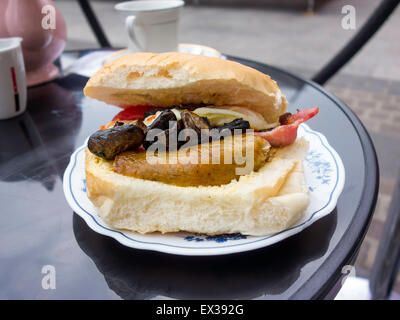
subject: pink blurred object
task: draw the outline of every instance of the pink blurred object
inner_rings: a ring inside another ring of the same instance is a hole
[[[22,47],[26,70],[28,87],[34,85],[48,81],[58,77],[59,73],[58,69],[53,63],[62,52],[66,43],[66,26],[63,18],[52,0],[0,0],[0,38],[5,37],[19,37],[23,38]]]

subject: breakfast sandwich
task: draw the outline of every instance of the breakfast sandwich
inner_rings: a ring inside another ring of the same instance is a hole
[[[303,162],[308,149],[307,141],[296,136],[300,124],[318,114],[318,107],[300,110],[293,114],[286,111],[287,100],[275,82],[268,76],[256,70],[233,61],[203,56],[172,52],[159,54],[147,53],[128,54],[105,65],[89,80],[84,90],[87,96],[124,109],[90,136],[86,153],[85,168],[88,197],[96,207],[104,221],[112,228],[145,233],[158,231],[163,233],[182,231],[210,234],[242,233],[248,235],[267,235],[287,229],[301,219],[310,201],[304,175]]]

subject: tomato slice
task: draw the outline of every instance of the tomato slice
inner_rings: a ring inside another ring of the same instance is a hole
[[[143,120],[145,112],[153,109],[157,107],[154,106],[142,105],[138,105],[136,106],[128,107],[117,114],[112,120],[112,121],[123,120],[132,120],[141,119]]]

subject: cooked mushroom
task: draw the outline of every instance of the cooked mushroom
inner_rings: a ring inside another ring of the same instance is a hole
[[[205,130],[210,129],[210,125],[207,118],[201,117],[189,111],[185,111],[181,113],[181,116],[185,129],[191,129],[195,130],[199,135],[201,131],[201,130]]]
[[[186,110],[193,111],[198,108],[205,107],[207,106],[207,104],[201,103],[196,104],[192,103],[188,104],[183,104],[175,106],[174,107],[178,109],[182,109]]]
[[[182,121],[184,129],[182,130],[193,130],[196,132],[198,139],[191,141],[190,145],[208,142],[210,141],[209,135],[209,131],[211,127],[207,118],[199,116],[189,111],[183,111],[181,114]],[[186,133],[187,141],[189,141],[190,133]],[[186,143],[185,146],[189,146]]]
[[[95,131],[95,133],[91,135],[88,141],[88,149],[94,154],[107,160],[111,160],[115,158],[115,156],[122,152],[135,149],[143,143],[145,135],[142,129],[138,126],[131,124],[121,124],[108,129]]]
[[[151,132],[147,135],[146,133],[146,138],[142,146],[146,149],[151,145],[156,142],[160,144],[161,145],[165,145],[165,149],[168,150],[173,150],[179,147],[182,143],[178,141],[178,137],[179,133],[183,128],[182,120],[178,120],[180,121],[175,121],[168,125],[172,126],[171,127],[155,135],[154,136],[154,132]],[[177,142],[178,143],[174,144],[170,145],[170,135],[172,140]]]
[[[234,132],[235,129],[239,129],[241,130],[240,133],[242,133],[242,130],[250,129],[250,123],[247,121],[240,118],[239,118],[227,123],[223,123],[225,124],[219,127],[215,127],[221,132],[223,130],[227,129],[233,132]]]
[[[177,120],[177,118],[173,111],[164,109],[157,117],[147,128],[146,138],[142,146],[146,149],[151,145],[156,142],[161,145],[165,145],[166,151],[173,147],[173,145],[169,146],[169,136],[172,134],[177,135],[172,138],[176,141],[178,134],[182,127],[182,122]],[[163,130],[160,134],[151,130],[156,129]]]
[[[287,112],[285,113],[279,117],[279,121],[280,125],[286,125],[290,123],[290,119],[292,116],[293,115],[289,112]]]
[[[135,125],[142,129],[145,134],[147,130],[147,127],[141,119],[137,119],[135,120],[120,120],[115,122],[114,127],[119,126],[126,124],[130,124]]]
[[[148,130],[155,129],[167,130],[169,127],[169,122],[172,121],[177,121],[177,119],[174,113],[170,110],[163,110],[157,117],[148,127]]]

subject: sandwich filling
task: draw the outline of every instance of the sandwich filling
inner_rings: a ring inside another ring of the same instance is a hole
[[[293,114],[287,113],[280,116],[277,122],[269,123],[258,113],[245,107],[233,106],[181,105],[168,108],[159,108],[152,106],[134,106],[121,111],[112,120],[89,137],[88,146],[90,152],[106,160],[113,161],[113,170],[119,174],[181,186],[220,185],[229,183],[233,180],[257,170],[273,157],[274,150],[291,144],[296,140],[298,126],[318,113],[318,107],[306,109]]]

